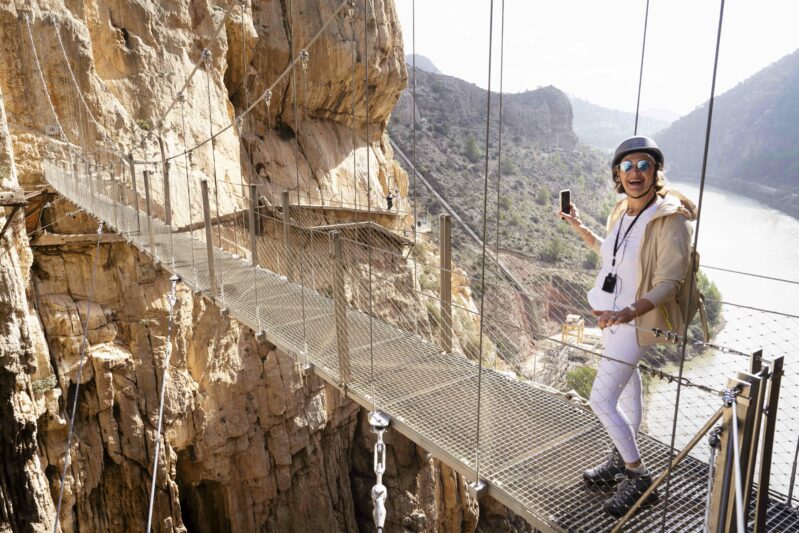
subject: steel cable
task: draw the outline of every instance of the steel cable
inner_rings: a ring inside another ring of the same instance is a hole
[[[720,0],[720,7],[716,39],[714,61],[704,143],[697,214],[693,245],[695,250],[698,242],[705,185],[711,128],[713,115],[716,82],[725,0]],[[681,391],[681,384],[678,380],[675,403],[669,457],[674,455]],[[671,483],[671,463],[667,465],[668,473],[666,483],[662,519],[662,526],[665,530]],[[690,291],[688,302],[690,302],[694,286],[694,279],[696,275],[695,262],[696,258],[692,255],[690,274]],[[686,345],[683,341],[681,353],[678,375],[682,379],[684,369]],[[686,320],[682,337],[686,339],[689,325]]]
[[[300,122],[298,116],[297,89],[296,88],[296,62],[291,62],[292,77],[291,82],[292,90],[293,108],[295,135],[295,187],[297,191],[297,206],[301,205],[300,196],[300,173],[299,169],[300,147],[299,139],[300,131]],[[306,324],[307,320],[306,313],[304,269],[305,271],[305,255],[301,249],[298,253],[300,266],[301,306],[302,326],[303,348],[303,355],[306,366],[308,363],[308,345]],[[294,38],[293,1],[288,0],[290,34],[288,34],[291,57],[294,57]],[[302,51],[299,57],[304,57]],[[290,211],[285,216],[290,216]],[[310,204],[310,194],[308,200]]]
[[[635,118],[634,135],[638,135],[639,110],[642,85],[642,80],[644,64],[646,41],[648,25],[649,4],[649,0],[647,0],[645,15],[644,28],[642,42],[641,59],[640,63],[636,109]]]
[[[56,513],[53,528],[53,533],[57,533],[60,520],[60,515],[67,469],[70,463],[71,457],[71,453],[70,449],[74,433],[75,419],[79,395],[80,385],[82,381],[82,373],[88,341],[88,332],[95,287],[96,277],[103,223],[100,222],[97,229],[97,242],[95,247],[86,313],[81,344],[78,368],[75,381],[75,388],[70,418],[64,463],[60,478],[59,492],[56,509]],[[67,381],[69,384],[70,379],[67,375]]]
[[[151,530],[155,496],[159,455],[165,398],[165,392],[169,376],[169,369],[172,347],[171,337],[174,312],[174,308],[176,301],[176,289],[177,283],[180,278],[174,274],[170,279],[171,283],[171,291],[168,297],[169,309],[169,314],[166,341],[166,349],[164,357],[158,416],[157,427],[155,437],[155,444],[153,464],[151,480],[151,487],[148,512],[147,531],[149,533]],[[173,258],[173,272],[175,271]]]
[[[482,236],[481,277],[480,304],[479,336],[478,379],[476,433],[476,454],[475,483],[480,483],[480,442],[481,404],[483,357],[485,276],[486,254],[487,211],[489,162],[490,136],[490,124],[491,82],[493,31],[493,0],[490,1],[488,63],[487,104],[485,151],[485,162],[482,223]]]

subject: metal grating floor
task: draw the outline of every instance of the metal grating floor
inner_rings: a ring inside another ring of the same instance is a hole
[[[374,405],[391,415],[393,426],[458,471],[472,479],[479,459],[481,476],[489,482],[489,493],[542,531],[592,532],[609,530],[615,521],[601,510],[601,503],[609,494],[590,490],[582,484],[581,472],[603,460],[609,448],[609,438],[593,414],[543,390],[487,369],[482,370],[480,449],[477,453],[478,367],[462,355],[443,353],[430,341],[354,309],[347,310],[351,374],[346,393],[366,407]],[[255,269],[246,261],[214,248],[217,275],[225,295],[217,298],[218,305],[228,308],[232,316],[255,330],[263,329],[270,341],[302,362],[311,362],[319,376],[340,387],[333,300],[267,270]],[[136,231],[136,213],[132,208],[119,205],[117,216],[109,199],[97,195],[90,201],[88,187],[77,188],[62,170],[46,164],[46,178],[58,190],[80,206],[110,222],[138,248],[153,256],[195,290],[210,292],[205,243],[184,233],[170,235],[168,226],[152,218],[155,250],[150,247],[146,215],[139,213],[142,232]],[[699,531],[703,526],[708,465],[689,456],[673,474],[668,514],[663,514],[663,502],[642,511],[625,527],[625,531]],[[653,471],[664,469],[668,455],[668,446],[643,434],[639,441]],[[795,510],[774,503],[769,518],[782,531],[784,524],[799,524]]]

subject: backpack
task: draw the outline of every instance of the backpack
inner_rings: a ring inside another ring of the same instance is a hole
[[[687,269],[687,272],[676,298],[678,304],[681,310],[687,310],[685,317],[686,324],[691,324],[698,311],[700,316],[700,324],[703,336],[703,341],[709,341],[709,332],[707,315],[704,303],[705,298],[699,289],[697,283],[700,260],[700,254],[692,244],[690,260],[692,268]],[[679,335],[683,332],[677,332]]]

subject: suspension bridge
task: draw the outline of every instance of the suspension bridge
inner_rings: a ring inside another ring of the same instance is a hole
[[[319,231],[299,227],[288,210],[280,224],[289,226],[288,240],[256,246],[256,250],[285,254],[284,265],[295,264],[295,274],[279,274],[258,266],[257,260],[228,252],[214,245],[213,223],[207,224],[204,238],[188,232],[178,233],[151,214],[149,191],[145,194],[143,211],[118,198],[131,198],[132,188],[104,171],[79,172],[51,163],[45,164],[45,178],[59,193],[102,221],[167,270],[229,312],[235,318],[369,410],[379,409],[388,415],[393,427],[470,480],[485,480],[487,493],[542,531],[596,531],[612,529],[616,520],[602,511],[601,503],[607,495],[586,488],[580,473],[603,459],[611,445],[601,424],[590,411],[560,396],[471,362],[461,353],[442,351],[439,345],[420,335],[346,304],[344,286],[354,282],[343,278],[356,266],[343,261],[340,233],[319,232],[317,238],[331,240],[333,252],[325,257],[307,250],[308,235]],[[625,525],[631,531],[702,529],[707,501],[708,464],[690,456],[672,472],[672,510],[664,514],[661,505],[642,510]],[[670,457],[669,445],[642,434],[640,444],[654,471],[664,470]],[[302,264],[313,265],[313,272],[334,272],[331,290],[315,290],[306,283],[292,282]],[[769,512],[784,524],[785,511],[778,503]],[[206,220],[211,221],[206,188],[204,184]],[[154,187],[145,174],[145,191]]]
[[[201,203],[189,189],[182,206],[165,165],[204,147],[214,150],[216,137],[231,128],[241,129],[244,117],[261,102],[269,106],[273,88],[309,62],[308,50],[346,7],[352,13],[354,2],[342,1],[298,54],[291,39],[291,62],[270,86],[226,127],[215,131],[209,115],[210,136],[179,154],[157,161],[138,160],[104,146],[122,165],[97,166],[65,157],[43,162],[44,178],[57,192],[129,242],[193,290],[197,291],[256,333],[365,408],[386,413],[392,427],[470,480],[477,495],[488,494],[541,531],[602,531],[622,528],[629,531],[695,531],[704,528],[710,497],[723,483],[711,484],[714,465],[686,452],[669,470],[675,446],[659,436],[640,434],[640,446],[653,473],[668,471],[669,498],[619,521],[603,512],[600,504],[609,494],[588,489],[582,481],[582,472],[604,459],[611,444],[603,427],[590,410],[545,387],[511,378],[482,364],[483,337],[475,363],[453,344],[453,321],[463,309],[454,309],[449,291],[453,267],[446,252],[435,272],[441,292],[436,298],[417,290],[417,262],[413,260],[412,297],[391,299],[385,293],[406,291],[409,249],[416,245],[416,231],[413,241],[373,221],[378,220],[397,231],[405,214],[342,199],[311,198],[291,204],[288,193],[264,206],[258,184],[244,185],[234,203],[245,208],[219,214],[217,178],[200,181]],[[754,531],[799,528],[799,517],[784,496],[768,488],[768,473],[754,481],[755,460],[750,458],[748,485],[758,487],[756,498],[745,514]],[[52,131],[56,145],[84,153],[66,136],[36,58],[38,76],[57,126]],[[185,93],[199,67],[212,68],[208,48],[158,123],[176,108],[184,115]],[[77,111],[97,127],[97,138],[111,146],[111,134],[98,124],[82,95],[70,66],[70,77],[80,97]],[[232,2],[206,43],[214,42],[238,2]],[[172,212],[189,211],[188,226],[173,225]],[[320,214],[337,217],[336,224],[319,224]],[[524,286],[500,263],[500,267],[519,290]],[[152,139],[153,131],[141,131],[141,145]],[[36,56],[29,19],[25,19],[27,33]],[[98,230],[97,243],[109,240],[108,234]],[[767,377],[780,376],[772,361]],[[193,221],[191,213],[202,213],[202,222]],[[373,263],[382,265],[382,272],[372,272]],[[724,502],[730,498],[728,475]],[[713,425],[709,420],[697,438]],[[164,165],[160,175],[152,170]]]

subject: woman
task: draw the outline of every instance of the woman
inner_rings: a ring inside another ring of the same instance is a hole
[[[583,239],[588,246],[600,254],[603,262],[595,284],[588,294],[588,300],[603,332],[604,350],[592,389],[590,400],[593,410],[607,430],[615,447],[605,462],[583,473],[585,481],[594,487],[611,488],[621,479],[614,496],[604,502],[603,509],[616,516],[622,516],[653,482],[641,458],[636,439],[641,420],[642,400],[641,380],[637,365],[646,347],[665,340],[650,333],[655,328],[679,332],[683,330],[682,310],[676,299],[689,267],[692,228],[690,222],[695,217],[695,205],[675,191],[665,191],[664,156],[653,140],[647,137],[637,136],[625,140],[617,147],[612,163],[612,173],[617,192],[626,196],[614,207],[608,220],[606,240],[598,237],[581,222],[577,208],[571,203],[570,214],[559,213]],[[656,504],[658,497],[656,490],[647,498],[646,505]]]

